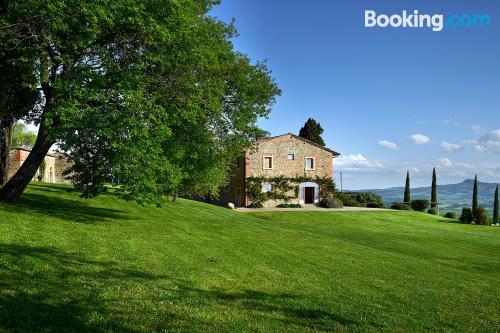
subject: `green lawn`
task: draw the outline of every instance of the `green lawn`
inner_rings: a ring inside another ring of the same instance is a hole
[[[17,205],[0,205],[0,331],[142,332],[161,331],[215,332],[254,331],[260,332],[307,331],[500,331],[500,228],[459,224],[421,213],[402,212],[283,212],[246,214],[183,199],[165,208],[145,208],[116,199],[110,194],[91,200],[83,200],[68,186],[31,185]]]

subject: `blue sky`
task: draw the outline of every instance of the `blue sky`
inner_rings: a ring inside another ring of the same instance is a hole
[[[353,189],[403,186],[406,169],[411,170],[413,186],[430,186],[432,166],[437,166],[440,184],[458,182],[477,174],[482,181],[500,182],[500,1],[386,1],[351,0],[340,1],[225,0],[210,13],[227,22],[235,17],[239,35],[234,41],[235,48],[249,55],[252,60],[266,60],[283,93],[278,99],[270,118],[260,121],[262,127],[275,135],[287,132],[297,132],[309,116],[318,120],[325,130],[324,138],[328,146],[340,152],[343,156],[334,162],[335,178],[343,171],[344,188]],[[441,32],[433,32],[429,29],[364,28],[364,10],[373,10],[381,14],[401,14],[402,10],[415,11],[430,14],[488,14],[491,20],[490,28],[446,28]]]

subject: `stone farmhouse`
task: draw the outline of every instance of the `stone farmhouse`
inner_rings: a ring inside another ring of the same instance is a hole
[[[39,169],[33,180],[39,180],[48,183],[69,183],[69,180],[65,178],[63,174],[65,170],[67,170],[70,164],[65,155],[61,153],[55,153],[51,154],[47,154],[44,160],[45,162],[45,167],[42,175],[42,170]],[[14,175],[24,162],[30,153],[30,149],[20,148],[15,148],[10,151],[9,160],[9,167],[8,178],[10,179]]]
[[[231,171],[231,176],[228,187],[222,191],[219,203],[225,205],[232,203],[237,207],[246,207],[252,204],[252,195],[266,199],[262,203],[262,207],[273,207],[281,203],[310,204],[319,203],[322,184],[321,180],[332,183],[333,177],[333,159],[341,154],[330,149],[293,134],[288,133],[278,136],[259,139],[252,148],[245,152],[236,162]],[[277,191],[278,184],[282,191],[279,196]],[[257,183],[258,189],[250,188]],[[284,180],[288,181],[287,185],[282,184]]]

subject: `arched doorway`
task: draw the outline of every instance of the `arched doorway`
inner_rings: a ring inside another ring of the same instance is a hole
[[[319,202],[319,195],[320,191],[319,185],[313,182],[304,182],[299,184],[300,191],[299,196],[299,203],[302,204],[315,204]]]

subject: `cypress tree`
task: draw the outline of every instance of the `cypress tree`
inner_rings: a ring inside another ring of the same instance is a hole
[[[313,119],[314,118],[309,118],[299,132],[299,136],[302,137],[322,146],[325,146],[324,140],[322,138],[323,129],[320,124],[320,123]]]
[[[404,196],[404,201],[405,205],[410,205],[411,201],[411,197],[410,182],[410,178],[409,171],[407,171],[406,182]]]
[[[493,224],[498,224],[499,222],[499,189],[498,185],[497,185],[494,198],[494,203],[493,220]]]
[[[478,187],[477,174],[475,177],[473,191],[472,211],[474,217],[479,208],[478,201]]]
[[[433,172],[432,182],[431,199],[431,208],[436,208],[437,206],[437,181],[436,170],[434,167]]]

